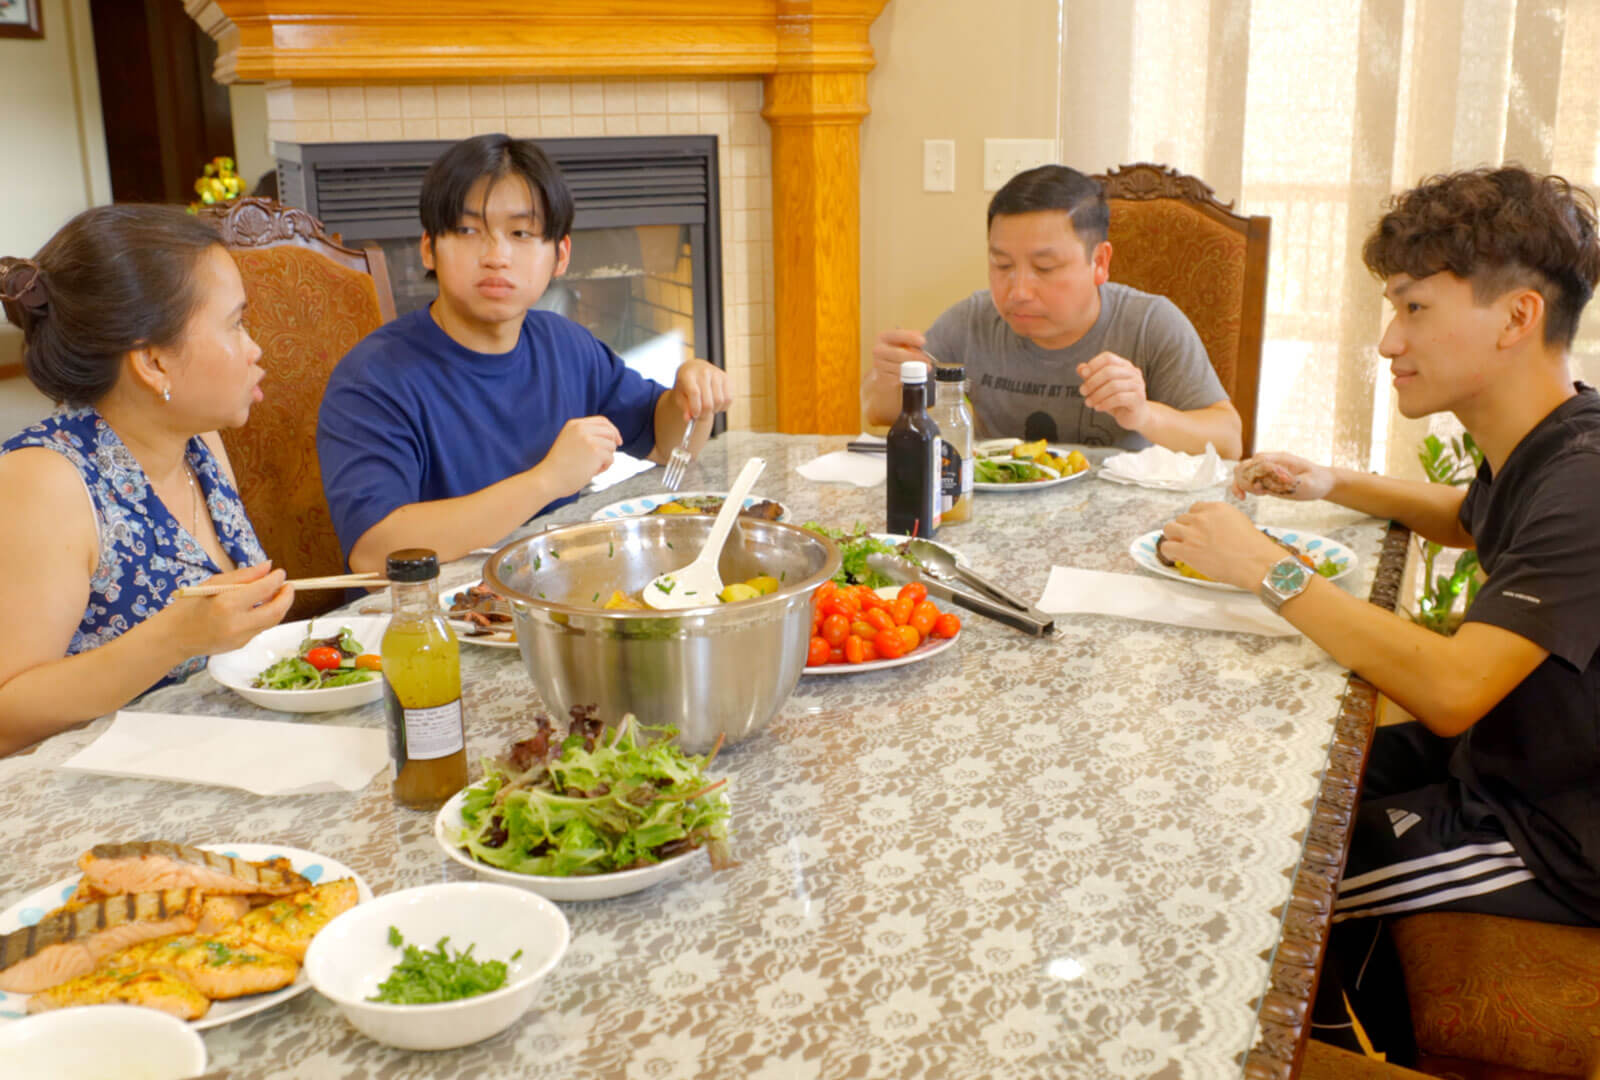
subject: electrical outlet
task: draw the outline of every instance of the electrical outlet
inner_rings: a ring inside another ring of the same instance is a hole
[[[1056,141],[1052,139],[991,139],[984,139],[984,191],[996,191],[1015,175],[1023,171],[1056,161]]]
[[[950,139],[925,139],[924,144],[924,160],[923,191],[928,192],[955,192],[955,141]]]

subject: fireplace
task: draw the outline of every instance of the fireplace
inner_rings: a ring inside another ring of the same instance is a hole
[[[724,367],[717,138],[713,136],[671,136],[540,139],[539,144],[563,171],[576,201],[571,258],[567,274],[553,283],[539,305],[578,321],[644,374],[670,386],[678,362],[695,356]],[[399,314],[424,306],[436,295],[419,256],[418,196],[424,171],[451,144],[451,140],[394,142],[276,143],[281,201],[307,210],[351,244],[374,242],[384,249]]]

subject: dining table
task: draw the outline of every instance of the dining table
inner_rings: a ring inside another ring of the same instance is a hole
[[[461,1049],[428,1053],[393,1050],[361,1036],[315,991],[203,1033],[212,1067],[231,1077],[630,1080],[897,1078],[1219,1078],[1289,1075],[1296,1069],[1326,911],[1363,749],[1354,678],[1305,636],[1221,632],[1101,615],[1057,615],[1054,635],[1037,638],[956,608],[965,621],[952,646],[919,662],[877,671],[807,671],[774,719],[716,756],[710,774],[728,779],[734,866],[716,870],[701,856],[677,877],[631,896],[563,905],[571,943],[526,1014],[503,1034]],[[231,788],[75,773],[58,766],[107,730],[104,717],[0,761],[0,905],[73,872],[78,855],[96,843],[139,840],[280,845],[319,853],[353,868],[377,893],[473,877],[435,842],[434,815],[397,806],[385,768],[361,791],[266,797]],[[1033,600],[1056,565],[1138,576],[1129,543],[1223,488],[1172,492],[1109,482],[1096,475],[1107,450],[1092,449],[1090,471],[1070,483],[977,494],[971,519],[936,533],[980,573]],[[767,460],[756,494],[782,503],[788,522],[883,528],[885,487],[809,482],[795,468],[845,444],[845,437],[725,432],[690,465],[684,489],[723,491],[749,456]],[[460,646],[469,761],[499,755],[545,712],[519,652],[465,642]],[[1387,523],[1330,504],[1249,498],[1245,508],[1259,524],[1291,526],[1336,540],[1360,559],[1339,585],[1364,599],[1405,550]],[[255,708],[203,672],[134,701],[129,710],[383,728],[384,706],[295,716]],[[660,490],[655,468],[535,518],[511,537],[589,518],[604,507]],[[444,592],[481,577],[481,553],[442,567]],[[727,678],[762,658],[728,655]]]

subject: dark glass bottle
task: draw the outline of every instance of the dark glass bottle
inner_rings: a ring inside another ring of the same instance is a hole
[[[940,523],[940,430],[926,410],[927,365],[911,360],[901,365],[902,411],[887,435],[887,528],[890,533],[929,538],[935,534]]]

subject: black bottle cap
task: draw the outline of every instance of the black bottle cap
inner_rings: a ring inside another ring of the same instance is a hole
[[[935,370],[935,379],[939,382],[957,382],[965,380],[964,368],[961,364],[937,366]]]
[[[392,552],[387,556],[386,567],[386,578],[394,582],[421,582],[437,579],[439,572],[437,554],[430,549],[412,548]]]

